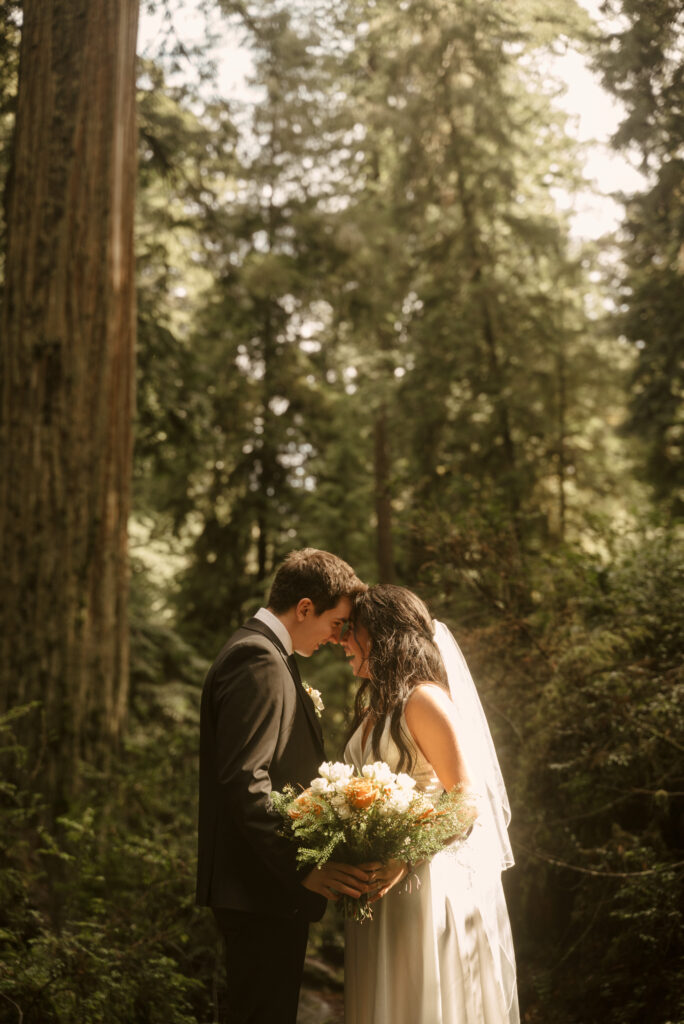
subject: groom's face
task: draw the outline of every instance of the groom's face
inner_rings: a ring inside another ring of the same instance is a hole
[[[338,643],[340,639],[340,633],[351,612],[351,600],[344,596],[334,607],[317,616],[312,602],[301,610],[306,613],[299,618],[295,649],[299,654],[308,657],[321,646],[326,643]]]

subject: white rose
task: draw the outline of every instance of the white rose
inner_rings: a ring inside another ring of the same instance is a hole
[[[311,781],[311,790],[314,795],[324,795],[331,791],[332,787],[331,783],[324,778],[317,778]]]
[[[351,809],[350,809],[346,799],[343,795],[336,793],[330,798],[330,802],[340,818],[345,819],[351,817]]]
[[[325,762],[320,765],[318,770],[319,776],[334,784],[349,778],[353,772],[353,766],[337,762]]]
[[[329,778],[332,784],[337,788],[343,787],[353,775],[354,769],[352,765],[347,765],[340,763],[336,763],[331,766]]]
[[[403,812],[407,811],[411,803],[412,797],[410,791],[400,789],[392,792],[387,801],[387,807],[389,811]]]
[[[406,773],[401,772],[396,775],[396,786],[402,790],[411,791],[416,787],[416,780]]]
[[[389,785],[393,783],[396,777],[387,764],[381,761],[377,761],[372,764],[363,766],[362,775],[367,778],[372,779],[382,785]]]

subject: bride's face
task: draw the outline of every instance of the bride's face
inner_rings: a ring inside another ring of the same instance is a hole
[[[360,624],[350,626],[340,641],[353,672],[357,678],[369,678],[368,663],[368,656],[370,652],[370,638],[366,629]]]

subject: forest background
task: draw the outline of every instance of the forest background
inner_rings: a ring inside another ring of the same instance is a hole
[[[605,0],[600,26],[570,0],[203,0],[202,8],[252,55],[253,83],[242,97],[218,95],[208,49],[184,45],[171,0],[147,0],[166,25],[158,53],[134,60],[137,0],[0,0],[0,173],[6,182],[0,245],[2,282],[0,508],[3,630],[0,675],[0,1021],[183,1024],[215,1020],[221,966],[213,925],[193,904],[198,704],[204,672],[228,634],[263,601],[274,567],[291,548],[311,545],[338,552],[368,581],[393,581],[415,588],[460,640],[482,693],[511,797],[516,866],[505,878],[518,959],[522,1018],[546,1024],[684,1022],[682,951],[684,892],[684,550],[684,288],[684,23],[676,0]],[[545,60],[568,47],[581,49],[625,110],[612,142],[642,168],[644,188],[622,198],[624,218],[613,235],[580,244],[557,197],[581,189],[581,152],[553,98]],[[328,752],[340,755],[355,684],[338,650],[302,665],[307,681],[323,692]],[[311,948],[333,988],[342,950],[339,928],[331,913],[315,931]]]

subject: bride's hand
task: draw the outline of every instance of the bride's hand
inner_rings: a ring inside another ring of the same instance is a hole
[[[329,861],[324,864],[319,868],[314,868],[306,877],[302,883],[304,887],[335,902],[342,895],[357,898],[370,891],[373,883],[370,882],[369,873],[364,867]]]
[[[369,903],[376,902],[387,894],[394,885],[406,878],[409,872],[409,868],[406,862],[398,860],[391,860],[385,863],[377,862],[370,862],[360,866],[369,874]]]

